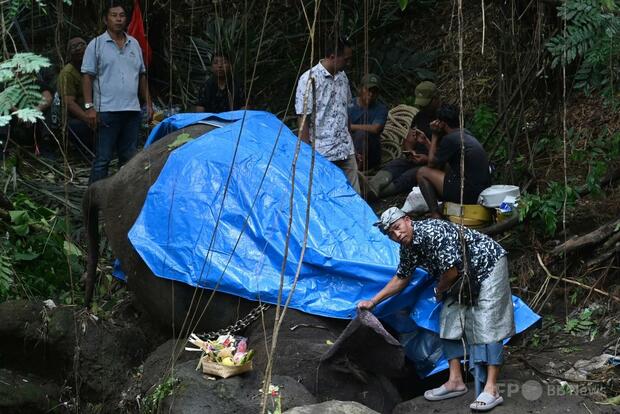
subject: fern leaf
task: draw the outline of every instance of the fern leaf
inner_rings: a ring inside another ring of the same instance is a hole
[[[19,119],[25,122],[34,123],[38,120],[43,120],[44,118],[43,114],[38,109],[30,108],[24,108],[16,111],[11,114],[15,116]]]

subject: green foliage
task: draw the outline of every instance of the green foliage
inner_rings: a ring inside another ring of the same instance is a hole
[[[34,2],[31,0],[10,0],[4,12],[4,17],[5,21],[10,21],[19,16],[20,13],[36,4],[36,5],[42,13],[46,13],[46,4],[44,0],[35,0]],[[72,0],[63,0],[63,4],[72,5]]]
[[[572,131],[568,131],[571,139],[570,159],[575,162],[583,163],[588,166],[588,173],[586,177],[585,183],[587,190],[596,195],[602,193],[600,186],[600,181],[608,170],[608,166],[614,164],[612,163],[620,157],[620,132],[607,130],[596,137],[583,140],[578,139],[578,136],[573,137]],[[576,146],[582,141],[586,141],[586,145],[579,147]]]
[[[4,252],[0,252],[0,298],[4,297],[8,294],[13,283],[13,271],[11,263],[10,258],[6,256]]]
[[[569,333],[572,335],[581,336],[588,335],[592,341],[597,333],[596,323],[592,320],[594,315],[594,310],[589,308],[585,308],[580,314],[576,315],[576,317],[568,318],[564,327],[564,332]]]
[[[558,222],[561,218],[561,211],[563,207],[565,195],[566,195],[566,209],[573,207],[578,196],[577,192],[571,187],[552,181],[549,184],[545,192],[541,194],[534,194],[524,193],[521,198],[519,204],[519,210],[520,220],[524,220],[527,217],[531,217],[535,223],[539,225],[544,229],[544,233],[550,236],[554,235],[556,231]]]
[[[484,138],[488,136],[497,121],[497,113],[492,109],[488,106],[483,104],[478,107],[475,111],[469,125],[467,126],[470,131],[476,137],[480,139]]]
[[[437,0],[417,0],[415,1],[416,5],[424,7],[429,7],[435,5],[437,2]],[[401,11],[403,11],[407,8],[411,1],[407,0],[397,0],[398,6],[399,7]]]
[[[567,0],[558,7],[558,15],[566,24],[566,32],[562,32],[549,39],[546,45],[547,49],[552,55],[552,67],[578,62],[574,87],[588,94],[595,90],[601,91],[606,97],[613,97],[613,85],[617,79],[620,72],[620,2],[616,0]]]
[[[181,135],[180,133],[172,143],[168,144],[168,150],[172,150],[177,148],[188,142],[193,140],[194,139],[190,134],[186,133],[182,133]]]
[[[83,271],[81,250],[68,240],[70,231],[68,224],[55,211],[35,204],[25,196],[19,195],[13,199],[15,209],[9,212],[10,222],[0,222],[0,229],[5,236],[0,241],[0,301],[12,297],[33,296],[48,297],[63,297],[70,303],[70,297],[67,293],[70,288],[69,270],[75,275],[81,275]]]
[[[468,125],[465,125],[479,141],[484,142],[487,148],[497,148],[494,154],[494,159],[496,162],[500,162],[506,159],[507,153],[506,143],[503,137],[496,131],[492,134],[492,129],[496,124],[498,117],[496,111],[484,104],[477,107]]]
[[[31,53],[17,53],[9,59],[0,64],[0,82],[4,83],[4,88],[0,94],[0,127],[9,123],[12,115],[16,116],[20,119],[27,122],[32,122],[43,118],[42,114],[36,107],[41,103],[42,97],[40,88],[37,82],[37,73],[43,68],[49,67],[50,63],[48,59]]]
[[[313,61],[310,62],[311,47],[308,43],[308,30],[306,18],[301,8],[290,9],[286,2],[272,2],[269,11],[269,16],[259,55],[258,49],[265,10],[264,2],[257,0],[249,0],[240,8],[238,2],[230,2],[230,6],[219,11],[218,6],[205,6],[206,10],[218,9],[216,16],[199,25],[195,23],[189,37],[186,32],[173,34],[173,45],[168,51],[165,47],[163,52],[168,53],[175,79],[174,93],[186,106],[194,102],[196,93],[205,80],[214,50],[223,49],[229,53],[234,70],[236,82],[244,82],[245,91],[249,93],[253,102],[260,102],[260,107],[275,112],[286,107],[299,75],[299,67],[304,71],[316,63],[321,56],[326,39],[334,27],[338,27],[341,34],[349,38],[354,50],[353,63],[347,72],[353,91],[356,87],[365,69],[364,55],[368,51],[368,70],[382,77],[382,100],[392,103],[400,101],[405,91],[412,90],[420,80],[433,79],[436,75],[431,69],[438,55],[434,45],[415,45],[396,32],[403,24],[403,16],[396,2],[372,2],[369,12],[364,14],[364,2],[343,2],[339,3],[321,2],[314,47]],[[315,2],[305,1],[306,9],[311,20]],[[409,8],[428,3],[409,0]],[[365,30],[370,34],[367,47],[364,41]],[[252,80],[255,59],[258,66],[257,72]],[[254,81],[250,92],[250,81]]]
[[[153,392],[146,397],[140,411],[144,414],[150,414],[158,412],[158,408],[161,402],[168,396],[173,394],[175,388],[176,388],[180,381],[172,376],[168,376],[157,386]]]

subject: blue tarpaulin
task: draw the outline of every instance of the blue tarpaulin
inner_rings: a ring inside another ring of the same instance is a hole
[[[371,208],[348,184],[342,171],[316,153],[309,206],[308,199],[312,153],[310,145],[302,144],[296,157],[297,137],[271,113],[252,111],[237,111],[220,114],[179,114],[164,120],[149,136],[147,145],[173,131],[203,120],[228,121],[221,126],[185,144],[172,152],[157,180],[150,189],[139,217],[129,233],[129,240],[156,276],[228,293],[248,299],[276,303],[282,273],[284,284],[284,297],[289,294],[299,265],[299,278],[290,303],[291,307],[308,313],[335,318],[354,318],[356,302],[372,297],[394,275],[398,262],[398,246],[372,225],[377,219]],[[411,335],[417,331],[437,332],[439,306],[432,297],[433,281],[425,271],[418,269],[406,291],[380,305],[376,313],[401,333]],[[522,331],[539,318],[515,297],[517,331]],[[425,375],[446,366],[434,345],[430,364],[422,370]],[[307,210],[309,215],[306,249],[300,266]],[[291,233],[287,248],[287,230],[290,224]],[[421,360],[420,355],[412,355],[412,360]],[[281,272],[286,251],[286,265]]]

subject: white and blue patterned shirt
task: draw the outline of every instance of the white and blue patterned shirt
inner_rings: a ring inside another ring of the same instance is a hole
[[[316,151],[331,161],[343,160],[354,154],[354,148],[348,125],[348,105],[352,98],[348,79],[343,70],[333,75],[319,62],[316,66],[305,72],[299,79],[296,94],[295,107],[297,115],[311,114],[314,106],[316,107],[316,123],[312,124],[312,117],[308,117],[310,136],[315,145]],[[314,88],[309,80],[314,79]],[[312,101],[316,95],[316,102]]]
[[[415,269],[419,267],[426,269],[432,276],[437,278],[451,268],[456,267],[460,274],[463,269],[462,249],[458,225],[447,221],[436,219],[412,221],[413,231],[413,236],[411,244],[400,248],[400,262],[396,276],[402,279],[410,277]],[[474,230],[464,228],[464,237],[467,244],[470,265],[469,274],[477,276],[479,283],[490,275],[498,259],[508,253],[499,244],[489,237]]]

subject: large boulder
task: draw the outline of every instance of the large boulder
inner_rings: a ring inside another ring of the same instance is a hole
[[[280,330],[276,353],[273,365],[273,374],[293,377],[304,386],[320,401],[331,400],[356,401],[382,413],[391,413],[393,407],[401,401],[401,397],[390,379],[381,372],[374,372],[368,369],[372,364],[366,364],[358,348],[343,342],[342,352],[330,352],[349,321],[324,318],[289,309]],[[254,359],[255,371],[264,372],[268,357],[266,344],[271,342],[275,308],[271,306],[264,314],[264,324],[266,328],[267,338],[261,321],[257,321],[249,327],[246,333],[250,345],[256,352]],[[367,348],[367,353],[383,353],[386,358],[393,358],[384,350],[392,349],[393,345],[385,343],[382,349],[373,338],[373,344],[377,345],[373,349]],[[354,341],[360,338],[370,338],[370,333],[361,330],[361,336],[351,335],[348,339]],[[323,360],[324,355],[330,355],[329,360]],[[377,358],[370,358],[372,363]]]
[[[175,367],[173,375],[178,382],[172,393],[159,402],[159,411],[172,414],[235,413],[247,414],[259,412],[261,400],[260,390],[261,386],[260,375],[256,371],[224,379],[212,379],[196,370],[197,359],[179,364]],[[283,409],[315,403],[315,399],[305,387],[289,376],[274,376],[271,382],[280,386]]]
[[[331,400],[318,404],[296,407],[285,412],[284,414],[378,414],[377,412],[359,403],[351,401],[343,401]]]
[[[58,405],[62,388],[52,381],[30,374],[19,373],[0,368],[0,412],[4,414],[11,414],[43,412],[48,412]]]
[[[128,302],[121,303],[115,315],[108,320],[99,319],[86,312],[75,312],[75,308],[61,306],[50,310],[38,302],[8,301],[0,304],[0,366],[16,372],[28,372],[50,383],[61,384],[66,382],[79,388],[72,390],[85,400],[95,403],[114,401],[130,376],[132,369],[141,363],[161,337],[134,309]],[[108,407],[109,412],[113,412],[114,408]]]

